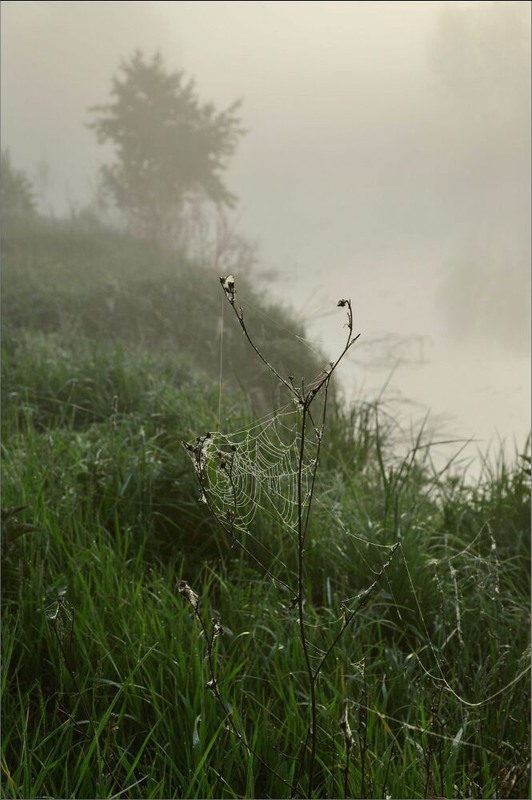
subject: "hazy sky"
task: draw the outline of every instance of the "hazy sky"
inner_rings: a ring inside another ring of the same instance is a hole
[[[271,290],[298,309],[308,320],[311,334],[332,351],[343,334],[336,315],[327,313],[341,296],[352,297],[363,343],[345,380],[348,392],[380,387],[395,364],[392,390],[432,408],[435,417],[449,417],[448,431],[489,441],[495,432],[521,443],[530,423],[530,3],[443,2],[131,2],[2,2],[2,148],[9,148],[14,166],[28,170],[47,210],[61,216],[93,199],[99,164],[108,156],[87,127],[90,106],[107,102],[112,77],[121,61],[139,47],[147,56],[159,49],[169,69],[182,70],[196,79],[199,96],[221,109],[242,98],[241,118],[247,131],[227,173],[227,184],[240,198],[237,214],[239,234],[258,243],[260,269],[279,271]]]

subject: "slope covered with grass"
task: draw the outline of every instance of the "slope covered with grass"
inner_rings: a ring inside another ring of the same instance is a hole
[[[275,398],[275,386],[260,361],[249,357],[249,350],[236,321],[226,312],[218,277],[231,269],[229,264],[208,265],[191,262],[178,254],[106,229],[84,228],[76,224],[35,222],[30,230],[16,228],[6,231],[3,238],[2,324],[8,339],[10,330],[16,338],[17,331],[27,329],[43,333],[59,333],[67,339],[87,337],[95,341],[114,341],[128,347],[175,356],[186,355],[198,370],[207,372],[215,382],[220,376],[220,330],[224,332],[223,377],[228,386],[244,389],[250,400],[261,410],[270,409]],[[323,366],[302,342],[303,327],[293,314],[262,299],[259,287],[254,288],[250,277],[239,274],[239,286],[257,341],[267,347],[271,358],[281,365],[286,375],[293,374],[296,380],[313,375]]]
[[[30,232],[5,234],[2,303],[2,645],[2,791],[4,797],[281,797],[309,795],[301,756],[308,748],[309,700],[294,603],[253,559],[271,552],[288,573],[297,567],[295,547],[279,512],[259,510],[252,520],[246,554],[210,516],[182,442],[211,430],[249,430],[278,403],[279,388],[248,346],[235,319],[225,315],[222,415],[220,422],[220,294],[217,270],[185,263],[176,256],[102,230],[96,237],[74,226],[38,226]],[[317,797],[520,797],[529,796],[529,705],[530,489],[524,460],[500,464],[475,487],[465,486],[457,476],[434,475],[425,448],[395,453],[379,405],[366,402],[345,410],[333,398],[324,436],[305,556],[305,596],[311,658],[320,659],[351,609],[357,613],[317,681],[317,764],[311,793]],[[237,285],[252,331],[270,360],[286,376],[313,378],[323,366],[298,343],[304,332],[289,312],[263,305],[245,277]],[[209,687],[214,669],[225,707]],[[210,639],[218,624],[224,634]]]

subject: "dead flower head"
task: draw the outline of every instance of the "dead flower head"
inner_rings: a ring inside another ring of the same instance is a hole
[[[225,293],[227,298],[231,304],[234,304],[236,293],[235,281],[233,275],[229,275],[224,277],[220,277],[220,282]]]
[[[199,602],[199,597],[191,588],[186,581],[179,581],[178,588],[177,586],[179,592],[184,598],[192,607],[195,612],[198,608]]]

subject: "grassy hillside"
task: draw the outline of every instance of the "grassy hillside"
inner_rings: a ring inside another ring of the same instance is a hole
[[[271,409],[276,385],[258,360],[250,358],[248,347],[234,316],[228,313],[219,280],[222,268],[190,262],[177,254],[105,229],[86,228],[65,222],[49,223],[36,222],[30,231],[24,228],[8,230],[3,237],[2,325],[7,331],[25,329],[43,333],[59,333],[68,339],[84,336],[96,341],[115,341],[129,347],[176,356],[185,354],[198,369],[218,380],[220,373],[220,333],[223,318],[224,340],[223,378],[229,386],[244,388],[249,398],[260,410]],[[270,357],[297,380],[314,375],[323,365],[300,340],[304,329],[293,314],[261,299],[261,292],[246,275],[239,274],[238,281],[242,303],[257,342],[267,346]]]
[[[298,568],[298,549],[281,497],[268,504],[258,493],[244,552],[199,499],[200,487],[181,442],[215,430],[262,432],[258,417],[279,403],[279,384],[258,361],[225,303],[222,418],[220,426],[220,321],[223,297],[216,271],[109,232],[87,232],[74,225],[38,225],[31,231],[8,231],[4,238],[2,293],[2,645],[2,794],[6,797],[463,797],[529,797],[530,705],[530,489],[525,460],[503,461],[475,487],[466,487],[457,476],[433,475],[425,448],[394,453],[382,408],[369,402],[344,410],[330,397],[304,555],[304,617],[311,664],[319,664],[347,619],[351,619],[315,681],[316,757],[311,780],[310,698],[306,657],[300,638],[297,602],[286,590]],[[265,305],[244,275],[237,285],[251,333],[282,376],[313,378],[323,366],[299,342],[305,331],[288,311]],[[288,495],[297,481],[300,413],[283,415],[281,449],[295,441],[296,470],[278,478]],[[269,475],[263,467],[260,490],[271,496]],[[248,439],[261,465],[260,439]]]

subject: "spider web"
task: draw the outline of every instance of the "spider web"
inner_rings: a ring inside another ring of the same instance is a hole
[[[303,449],[297,423],[298,413],[290,409],[281,411],[262,419],[259,423],[230,434],[219,432],[209,432],[192,443],[183,443],[191,458],[201,487],[201,498],[221,522],[228,522],[233,530],[248,534],[255,518],[258,514],[280,523],[286,531],[297,533],[300,514],[306,507],[311,496],[312,483],[316,468],[317,449],[319,436],[311,425],[306,435]]]

